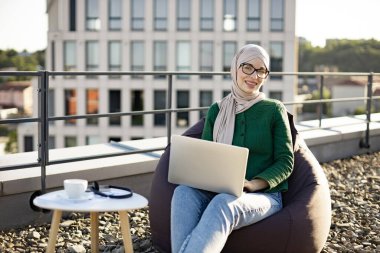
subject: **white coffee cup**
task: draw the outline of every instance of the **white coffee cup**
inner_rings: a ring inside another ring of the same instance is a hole
[[[86,190],[88,185],[88,181],[83,179],[67,179],[65,180],[64,181],[64,189],[69,199],[77,199],[81,198],[84,194]]]

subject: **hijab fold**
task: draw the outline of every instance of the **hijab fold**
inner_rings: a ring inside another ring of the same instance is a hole
[[[249,44],[240,49],[233,59],[231,65],[231,75],[233,83],[231,89],[231,93],[221,100],[218,104],[220,110],[216,119],[213,130],[213,141],[228,144],[232,144],[235,122],[235,115],[245,111],[258,102],[265,98],[265,94],[261,92],[257,92],[252,94],[247,94],[241,90],[237,83],[237,71],[241,64],[257,58],[262,61],[269,71],[269,56],[263,48],[257,45]]]

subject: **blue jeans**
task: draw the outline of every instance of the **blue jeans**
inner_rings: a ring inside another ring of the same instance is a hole
[[[257,222],[279,211],[282,207],[282,202],[281,193],[245,193],[239,198],[229,194],[217,194],[181,185],[175,189],[171,205],[171,244],[173,253],[184,252],[197,252],[201,253],[212,252],[221,252],[225,244],[230,233],[234,230]]]

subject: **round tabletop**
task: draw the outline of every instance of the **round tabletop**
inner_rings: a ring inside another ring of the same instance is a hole
[[[50,192],[37,197],[32,201],[35,205],[41,208],[53,210],[71,211],[78,212],[100,212],[117,211],[137,209],[145,207],[148,205],[148,200],[144,197],[136,193],[133,193],[133,196],[129,198],[119,199],[115,199],[107,197],[103,197],[95,194],[91,192],[87,192],[79,199],[69,199],[63,189],[58,191]],[[111,189],[111,194],[126,194],[122,191],[117,189]]]

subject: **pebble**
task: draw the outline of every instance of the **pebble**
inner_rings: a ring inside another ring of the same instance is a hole
[[[329,183],[332,202],[332,222],[328,239],[321,253],[340,252],[380,252],[380,157],[380,152],[371,153],[321,164]],[[60,253],[70,252],[75,253],[90,252],[91,243],[90,238],[90,215],[79,213],[71,213],[63,217],[60,225],[55,252]],[[0,231],[0,253],[23,252],[44,252],[47,246],[50,224],[45,224],[41,226],[28,226],[23,228]],[[119,219],[118,214],[109,212],[99,216],[99,234],[100,252],[107,253],[123,253],[124,249],[121,232],[119,226]],[[148,208],[143,208],[129,213],[134,253],[159,253],[152,245]]]

